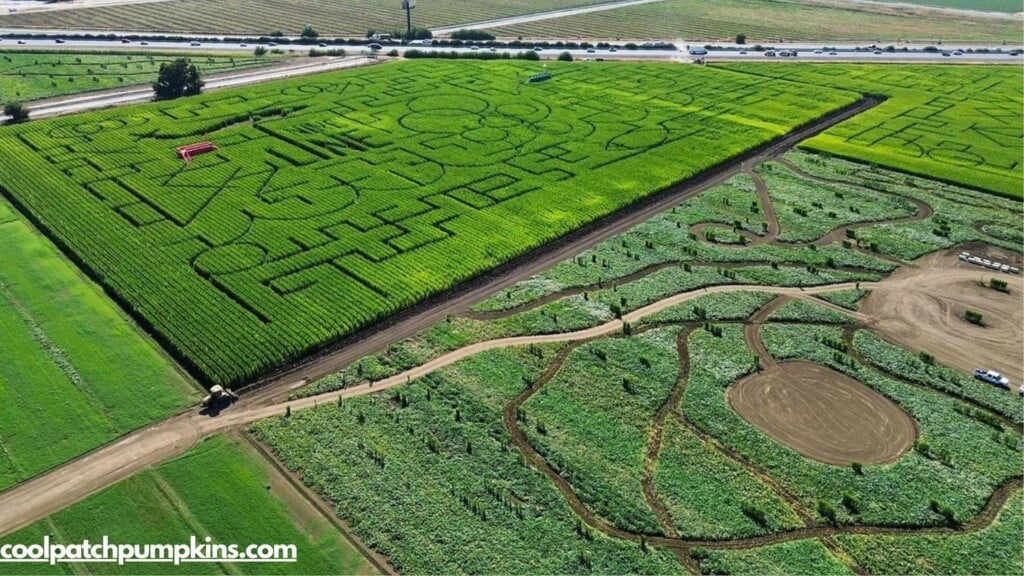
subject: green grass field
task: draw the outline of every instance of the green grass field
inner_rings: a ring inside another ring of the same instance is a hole
[[[0,187],[74,253],[84,266],[152,327],[176,356],[210,383],[234,383],[251,378],[644,197],[856,100],[853,93],[704,68],[613,64],[597,68],[548,64],[555,78],[535,85],[523,81],[538,65],[514,62],[458,63],[432,61],[402,63],[205,94],[195,98],[78,115],[11,127],[0,134],[0,152],[7,160]],[[187,163],[175,157],[174,146],[211,139],[220,149]]]
[[[331,0],[172,0],[159,6],[142,4],[98,7],[71,11],[57,11],[33,14],[29,13],[0,17],[0,27],[58,28],[93,30],[117,30],[262,35],[277,31],[297,36],[305,24],[313,24],[321,35],[355,36],[361,38],[370,28],[388,32],[398,29],[405,30],[405,14],[398,3],[388,0],[348,0],[342,5]],[[599,3],[607,0],[480,0],[473,2],[462,0],[423,0],[412,13],[414,26],[435,27]]]
[[[177,57],[168,55],[63,53],[1,51],[0,56],[0,103],[11,101],[26,101],[154,82],[161,63],[171,61]],[[271,55],[259,58],[248,56],[207,56],[193,55],[189,57],[205,75],[245,69],[269,64],[275,61]]]
[[[199,399],[197,389],[176,369],[168,358],[109,300],[99,287],[88,280],[24,219],[15,213],[6,201],[0,200],[0,329],[0,404],[4,407],[0,425],[0,491],[130,431],[175,412]]]
[[[504,36],[578,38],[668,39],[683,38],[684,42],[710,40],[731,41],[739,34],[745,34],[749,42],[815,41],[829,42],[850,41],[888,42],[905,41],[936,42],[971,41],[1008,41],[1020,43],[1021,21],[945,15],[940,13],[910,14],[881,13],[869,6],[841,7],[755,0],[667,0],[662,2],[520,24],[497,28],[492,32]]]
[[[806,149],[896,169],[929,178],[989,191],[1012,198],[1021,198],[1024,187],[1021,170],[1024,98],[1020,89],[1022,77],[1020,68],[1011,66],[937,66],[736,64],[728,65],[729,69],[820,86],[825,85],[885,96],[887,100],[876,108],[849,120],[804,143]]]
[[[297,545],[297,564],[232,562],[172,564],[158,563],[98,564],[70,563],[53,567],[43,564],[4,564],[4,573],[17,574],[91,573],[98,574],[369,574],[378,572],[344,536],[259,456],[252,447],[239,438],[216,437],[207,440],[178,459],[132,477],[0,540],[0,544],[36,544],[47,534],[56,543],[100,542],[105,535],[116,544],[187,544],[193,534],[201,541],[208,535],[219,544],[239,544],[242,549],[251,543],[292,544]]]

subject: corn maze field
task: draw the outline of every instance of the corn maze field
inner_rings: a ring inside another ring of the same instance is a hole
[[[286,363],[596,219],[857,100],[858,94],[719,70],[655,66],[549,67],[555,77],[535,86],[524,81],[536,68],[522,63],[407,63],[212,93],[195,98],[86,114],[13,127],[0,135],[0,151],[7,163],[0,177],[0,189],[98,279],[192,371],[211,383],[238,383]],[[175,156],[175,147],[209,139],[218,149],[185,162]]]
[[[1020,199],[1024,183],[1021,174],[1023,97],[1020,89],[1021,73],[1017,66],[946,66],[939,69],[927,66],[801,65],[741,65],[729,68],[819,86],[826,85],[883,95],[889,99],[882,105],[837,126],[801,145],[807,149],[866,162]]]

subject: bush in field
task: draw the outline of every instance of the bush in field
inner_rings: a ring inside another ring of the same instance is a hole
[[[979,326],[984,326],[984,321],[983,314],[977,311],[967,309],[964,313],[964,318],[966,321]]]
[[[567,51],[564,51],[559,54],[558,59],[560,61],[568,62],[572,62],[573,61],[573,57],[571,53]]]
[[[306,24],[301,31],[300,36],[302,38],[311,39],[316,39],[319,35],[318,31],[310,24]]]

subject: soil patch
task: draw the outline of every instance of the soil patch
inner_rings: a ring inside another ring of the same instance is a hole
[[[729,389],[727,395],[730,405],[747,421],[765,433],[809,458],[834,465],[848,465],[852,463],[879,464],[894,461],[912,446],[917,432],[916,422],[894,403],[861,383],[826,367],[808,362],[784,362],[776,367],[741,380]]]

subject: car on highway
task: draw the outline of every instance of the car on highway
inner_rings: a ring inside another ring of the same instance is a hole
[[[742,50],[738,53],[741,55],[747,55],[748,53],[746,50]]]
[[[144,46],[148,46],[149,44],[149,42],[147,41],[142,41],[141,40],[140,45]],[[243,44],[242,46],[244,47],[245,45]]]
[[[957,50],[953,52],[954,57],[955,56],[960,56],[964,55],[964,52],[961,50]]]
[[[375,51],[383,49],[382,48],[382,46],[378,43],[369,43],[367,47],[371,50]]]
[[[693,48],[689,49],[689,54],[693,56],[703,56],[708,54],[708,51],[704,48],[698,47]]]
[[[829,51],[829,55],[833,56],[837,56],[839,54],[835,51],[831,51],[830,53]]]
[[[532,49],[536,52],[540,52],[543,51],[543,48],[539,46],[536,46]]]
[[[275,42],[270,42],[267,44],[271,47],[276,47],[277,45],[277,43]]]
[[[609,52],[615,53],[619,50],[615,47],[611,47],[610,49],[609,47]]]
[[[776,56],[776,52],[771,50],[767,51],[764,54],[765,57],[774,57]]]
[[[497,52],[497,48],[496,47],[492,47],[488,50],[490,50],[490,52]]]
[[[323,42],[322,42],[318,44],[318,47],[324,48],[327,47],[327,44]]]
[[[880,50],[874,50],[873,54],[876,55],[881,55],[884,53]]]
[[[1000,388],[1009,389],[1009,379],[997,372],[980,368],[974,370],[974,377],[979,380],[986,382]]]
[[[126,38],[122,38],[120,42],[123,44],[130,44],[131,41],[130,40]]]
[[[586,50],[586,53],[591,54],[595,53],[596,51],[595,49],[591,48],[590,48]]]
[[[22,40],[18,40],[17,43],[17,44],[22,45],[26,44],[26,41]]]
[[[942,54],[943,57],[947,57],[951,56],[951,53],[947,51],[943,51]]]
[[[195,47],[197,47],[201,45],[201,43],[197,41],[192,41],[190,44],[190,46]]]
[[[57,44],[64,44],[66,41],[63,39],[59,38],[55,40],[56,45]]]
[[[823,51],[819,49],[816,50],[815,49],[813,53],[819,55],[823,53]]]
[[[470,47],[471,52],[472,51],[475,51],[479,49],[479,47],[475,45],[474,45]]]

